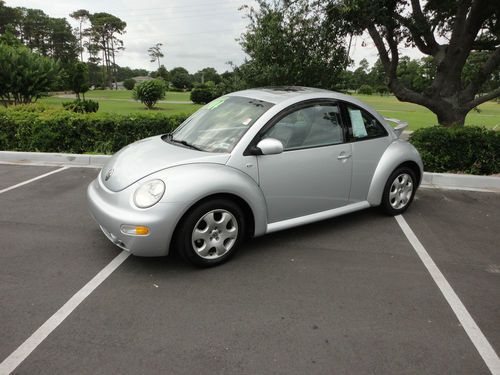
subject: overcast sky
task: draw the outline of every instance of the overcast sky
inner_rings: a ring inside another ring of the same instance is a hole
[[[69,17],[70,12],[80,9],[88,9],[91,13],[100,12],[107,12],[117,16],[127,23],[126,32],[123,36],[125,50],[117,56],[117,63],[121,66],[153,70],[158,67],[150,61],[146,50],[156,43],[162,43],[165,56],[161,62],[169,69],[178,66],[183,66],[193,73],[205,67],[213,67],[222,72],[228,69],[227,61],[231,61],[238,65],[244,61],[245,55],[236,40],[244,30],[249,21],[244,18],[244,12],[237,9],[244,4],[255,4],[250,0],[106,0],[6,0],[6,5],[41,9],[51,17],[65,17],[74,27],[77,23]],[[367,58],[371,65],[377,58],[377,52],[369,36],[354,38],[351,56],[357,64],[362,58]],[[421,57],[416,50],[405,50],[404,53],[413,57]]]

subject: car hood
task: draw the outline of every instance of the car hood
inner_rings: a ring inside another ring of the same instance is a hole
[[[125,147],[115,154],[112,157],[105,165],[102,170],[99,177],[104,185],[109,189],[116,192],[126,188],[135,182],[151,174],[164,169],[184,164],[201,163],[210,163],[225,164],[231,155],[224,152],[224,154],[199,151],[171,144],[166,142],[160,136],[156,136],[135,142]]]

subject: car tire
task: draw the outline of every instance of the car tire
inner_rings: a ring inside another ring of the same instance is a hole
[[[381,207],[386,214],[393,216],[401,214],[406,211],[411,204],[413,200],[416,190],[418,184],[415,172],[411,168],[405,167],[400,167],[393,171],[393,172],[388,179],[385,186],[382,198]]]
[[[199,267],[211,267],[216,266],[225,262],[233,256],[237,250],[244,237],[246,227],[242,209],[233,201],[221,199],[214,199],[200,204],[191,209],[185,216],[180,224],[174,241],[176,249],[185,260]]]

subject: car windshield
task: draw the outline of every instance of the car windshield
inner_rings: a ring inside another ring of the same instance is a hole
[[[261,115],[271,108],[273,104],[256,99],[233,96],[223,96],[207,104],[195,113],[176,129],[168,139],[169,142],[182,144],[182,145],[203,151],[224,153],[231,152],[234,147],[244,134],[255,122]]]

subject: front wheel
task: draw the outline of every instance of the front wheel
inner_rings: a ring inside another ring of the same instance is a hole
[[[412,169],[405,167],[398,168],[392,173],[387,182],[384,190],[381,204],[381,208],[389,215],[398,215],[403,213],[409,206],[413,200],[416,191],[417,181],[414,171]]]
[[[218,265],[228,260],[236,251],[244,237],[245,226],[243,213],[239,206],[233,202],[228,200],[221,200],[220,199],[205,202],[195,207],[189,212],[180,225],[175,242],[175,246],[185,260],[200,267],[209,267]]]

